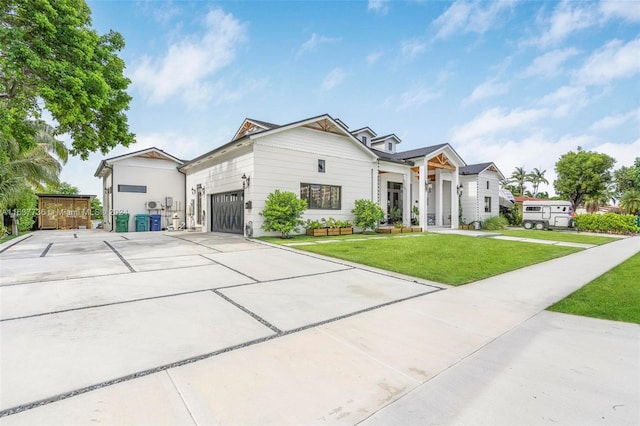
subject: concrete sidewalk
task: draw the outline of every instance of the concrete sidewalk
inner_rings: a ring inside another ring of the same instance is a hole
[[[310,319],[288,315],[287,310],[310,312],[312,302],[323,302],[323,294],[315,293],[310,299],[294,297],[311,276],[290,283],[282,274],[283,263],[273,268],[283,250],[251,250],[252,258],[265,260],[246,271],[245,279],[277,279],[263,287],[242,284],[224,291],[223,295],[273,321],[280,329],[289,330],[274,337],[273,331],[239,317],[247,337],[262,341],[193,362],[111,384],[0,419],[1,424],[257,424],[356,424],[366,419],[373,424],[478,423],[542,423],[555,420],[567,424],[639,424],[640,326],[542,312],[545,308],[640,251],[640,238],[628,238],[468,285],[423,294],[407,285],[404,300],[338,319],[299,326]],[[366,267],[354,271],[332,262],[322,264],[322,257],[304,255],[328,284],[336,276],[361,283]],[[331,290],[339,297],[328,300],[322,312],[345,309],[333,304],[355,291],[372,300],[391,300],[385,283],[390,277],[369,288]],[[216,260],[215,264],[241,268],[242,257],[218,252],[204,256]],[[185,299],[183,308],[167,301],[165,312],[208,303],[195,293],[193,302]],[[76,323],[101,319],[92,314]],[[1,400],[12,390],[3,386]],[[178,340],[185,327],[174,329]],[[268,303],[264,298],[273,297],[276,303]],[[219,313],[211,312],[213,324]],[[297,264],[304,258],[290,257]],[[192,330],[195,335],[208,330]]]

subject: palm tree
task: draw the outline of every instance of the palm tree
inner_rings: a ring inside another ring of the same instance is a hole
[[[52,127],[43,122],[29,122],[34,131],[34,137],[33,144],[28,147],[21,147],[16,140],[0,138],[0,207],[4,208],[11,204],[13,199],[27,188],[38,190],[43,190],[46,185],[59,183],[58,177],[63,165],[68,160],[68,150],[62,141],[55,139]]]
[[[532,172],[527,175],[527,180],[532,183],[533,187],[533,197],[537,196],[540,184],[549,184],[548,180],[545,177],[546,170],[541,170],[535,167]]]
[[[511,176],[511,182],[516,184],[516,187],[518,195],[524,195],[524,190],[527,179],[527,173],[524,167],[516,167],[514,171]]]
[[[629,214],[640,214],[640,191],[634,189],[630,189],[625,192],[621,197],[620,202],[620,206],[623,210]]]

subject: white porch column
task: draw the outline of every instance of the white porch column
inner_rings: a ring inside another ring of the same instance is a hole
[[[436,226],[443,226],[443,182],[441,174],[439,168],[436,172],[436,205]]]
[[[459,201],[458,192],[457,188],[459,183],[459,176],[457,168],[453,173],[451,188],[451,229],[457,229],[459,225]]]
[[[409,170],[403,174],[403,226],[407,227],[411,225],[411,208],[412,204],[411,195],[411,170]]]
[[[427,179],[426,168],[424,164],[419,166],[418,185],[418,197],[419,205],[418,203],[419,213],[418,218],[419,222],[419,226],[423,227],[423,231],[427,231],[427,212],[426,181]]]

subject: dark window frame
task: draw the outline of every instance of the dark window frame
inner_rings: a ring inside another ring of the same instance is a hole
[[[342,186],[321,184],[304,182],[300,184],[300,198],[306,201],[308,210],[341,210],[342,192]],[[330,206],[323,205],[321,201],[326,201],[321,198],[328,189],[329,194],[328,201]],[[316,191],[316,193],[320,193],[320,198],[316,195],[312,194],[312,190]],[[337,199],[337,205],[333,202]],[[318,205],[318,201],[320,201],[320,205]],[[337,198],[336,194],[333,192],[337,192]]]
[[[318,173],[325,173],[326,171],[326,161],[323,159],[318,159]]]
[[[139,193],[147,193],[147,186],[145,185],[133,185],[119,184],[118,187],[118,192]]]
[[[491,211],[492,200],[491,197],[484,197],[484,209],[485,213],[490,213]]]

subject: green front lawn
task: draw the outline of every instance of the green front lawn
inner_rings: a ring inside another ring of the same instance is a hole
[[[600,245],[615,241],[616,237],[586,235],[575,232],[564,232],[541,230],[543,231],[522,229],[520,230],[506,230],[494,231],[497,233],[507,236],[556,241]]]
[[[338,258],[429,280],[454,285],[459,285],[468,283],[579,251],[575,248],[534,244],[455,235],[427,234],[422,236],[401,238],[386,238],[362,241],[345,241],[333,243],[297,246],[298,249]],[[288,242],[297,242],[305,240],[296,238]]]
[[[612,270],[604,274],[559,302],[547,308],[552,311],[624,322],[640,323],[640,283],[638,279],[640,268],[640,252]]]

